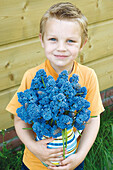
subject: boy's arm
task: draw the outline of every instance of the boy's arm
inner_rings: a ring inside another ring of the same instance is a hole
[[[57,167],[55,167],[49,166],[49,169],[56,170],[68,170],[66,169],[72,170],[78,166],[85,158],[94,142],[98,133],[99,128],[100,124],[100,115],[94,118],[90,118],[90,119],[86,125],[86,126],[82,134],[82,137],[81,137],[78,149],[76,153],[70,156],[61,162],[61,166]]]
[[[20,139],[31,152],[39,159],[45,163],[49,165],[54,165],[50,163],[52,162],[50,161],[59,161],[63,160],[63,154],[63,148],[57,149],[48,149],[47,147],[47,143],[51,142],[52,140],[53,142],[53,138],[46,139],[38,141],[35,141],[35,139],[34,134],[32,130],[24,130],[21,128],[31,128],[31,125],[28,124],[23,121],[17,116],[15,116],[14,121],[15,129],[17,133],[17,134]],[[62,156],[60,159],[59,156],[61,156]]]

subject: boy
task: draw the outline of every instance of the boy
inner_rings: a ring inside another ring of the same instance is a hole
[[[87,20],[80,10],[71,4],[72,3],[59,3],[52,6],[44,15],[41,20],[40,25],[40,32],[39,37],[41,41],[42,47],[44,48],[47,59],[44,63],[38,66],[27,71],[24,76],[18,91],[23,91],[30,88],[31,82],[35,75],[38,70],[44,68],[47,74],[48,75],[52,75],[56,81],[57,78],[59,73],[60,73],[64,70],[68,71],[70,77],[75,73],[79,75],[79,82],[82,86],[86,86],[88,92],[86,98],[91,104],[90,111],[91,109],[91,116],[98,116],[90,119],[84,130],[76,153],[63,160],[63,148],[57,149],[47,149],[47,143],[51,142],[54,138],[51,138],[39,141],[35,141],[35,135],[32,131],[28,130],[24,130],[21,128],[28,128],[32,125],[27,124],[18,117],[16,116],[16,109],[21,106],[18,102],[17,93],[16,93],[11,101],[7,107],[7,110],[14,114],[15,114],[14,122],[16,131],[19,137],[26,146],[23,159],[25,169],[36,170],[47,169],[40,161],[41,161],[48,165],[48,169],[61,170],[72,170],[79,166],[82,163],[94,142],[98,132],[100,123],[100,113],[104,111],[100,96],[97,78],[93,70],[85,66],[78,64],[75,60],[81,50],[84,46],[87,40]],[[60,166],[58,167],[52,164],[51,161],[60,161]]]

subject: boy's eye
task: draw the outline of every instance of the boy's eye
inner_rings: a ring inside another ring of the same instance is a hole
[[[51,38],[48,40],[52,41],[56,41],[56,38]]]
[[[67,42],[71,43],[75,43],[75,41],[73,40],[68,40]]]

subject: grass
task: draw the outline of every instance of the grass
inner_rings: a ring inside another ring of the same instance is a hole
[[[112,170],[113,168],[113,129],[113,111],[111,112],[107,107],[105,112],[101,114],[101,123],[99,132],[96,140],[93,146],[87,156],[85,160],[85,165],[84,170]],[[21,162],[23,154],[24,148],[23,144],[18,152],[16,149],[10,150],[7,149],[6,144],[7,143],[3,142],[3,148],[1,152],[0,153],[0,168],[3,170],[19,170],[21,166]],[[3,137],[3,139],[5,134],[2,130]]]
[[[102,112],[101,118],[100,129],[98,135],[94,144],[87,156],[85,160],[85,170],[113,170],[113,111],[111,112],[107,107],[106,110],[103,114]]]
[[[7,149],[6,144],[6,142],[4,142],[5,131],[3,129],[2,131],[3,140],[3,144],[2,151],[0,153],[0,168],[3,170],[19,170],[21,169],[21,165],[24,149],[24,145],[22,145],[19,147],[19,151],[18,148],[12,149]]]

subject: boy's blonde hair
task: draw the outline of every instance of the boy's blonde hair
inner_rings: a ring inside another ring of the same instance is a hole
[[[45,26],[48,19],[53,18],[55,18],[61,20],[69,20],[67,19],[74,21],[78,21],[81,27],[82,31],[82,35],[81,35],[82,37],[81,48],[82,46],[86,40],[88,36],[88,32],[87,27],[88,24],[87,19],[77,7],[72,4],[68,2],[61,2],[63,3],[59,3],[55,4],[48,9],[43,16],[40,22],[40,33],[42,34],[42,38],[43,40],[45,30]]]

